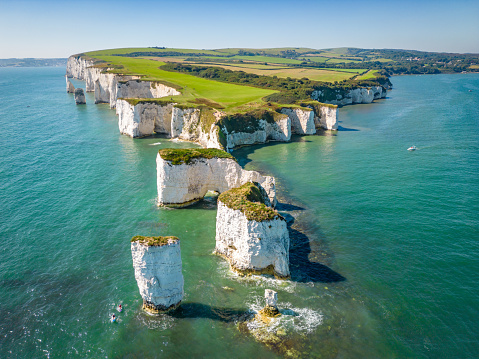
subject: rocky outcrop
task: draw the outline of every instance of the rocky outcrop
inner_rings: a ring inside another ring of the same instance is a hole
[[[67,77],[71,78],[75,78],[81,80],[85,80],[85,73],[87,69],[94,65],[92,60],[87,60],[78,55],[74,55],[69,57],[67,63],[66,69],[66,73]]]
[[[247,171],[241,168],[231,155],[223,151],[214,149],[195,149],[183,150],[166,149],[158,151],[157,160],[157,178],[158,204],[179,207],[183,207],[202,199],[208,191],[215,191],[221,193],[250,181],[258,182],[265,191],[271,204],[275,205],[276,201],[275,194],[275,182],[273,177],[263,176],[255,171]]]
[[[285,115],[286,116],[278,116],[274,119],[268,118],[255,118],[256,123],[253,130],[248,129],[244,130],[232,129],[228,126],[220,123],[220,127],[226,138],[226,149],[230,150],[239,146],[265,143],[268,141],[279,141],[286,142],[291,140],[291,121],[289,117]]]
[[[68,78],[67,76],[66,79],[66,89],[67,93],[73,93],[75,92],[75,88],[74,86]]]
[[[117,98],[141,98],[145,99],[150,98],[160,98],[162,97],[180,95],[181,93],[177,90],[173,88],[157,82],[145,81],[138,79],[134,79],[132,80],[126,80],[128,81],[121,80],[118,82],[117,91]]]
[[[143,309],[148,312],[153,313],[160,313],[177,307],[180,303],[183,297],[183,291],[184,281],[182,273],[182,265],[179,239],[175,237],[152,237],[134,236],[131,241],[131,248],[135,278],[137,282],[141,297],[143,298]]]
[[[316,126],[326,130],[337,130],[338,126],[338,111],[337,107],[327,106],[320,106],[320,116],[315,118],[315,122]]]
[[[298,108],[289,109],[291,108],[283,108],[281,111],[282,113],[287,115],[291,120],[291,125],[292,133],[302,135],[315,134],[316,132],[315,123],[314,119],[315,115],[313,110],[305,110]]]
[[[154,133],[165,134],[170,137],[199,143],[206,148],[223,148],[219,141],[218,132],[219,128],[214,124],[221,115],[221,113],[215,110],[204,107],[189,107],[181,106],[175,103],[164,102],[160,103],[153,100],[140,100],[140,101],[121,99],[117,99],[116,111],[119,117],[119,128],[121,133],[133,137],[142,137],[151,135]]]
[[[385,98],[387,93],[387,89],[382,86],[374,86],[370,88],[360,88],[352,89],[348,91],[340,90],[335,90],[336,95],[336,99],[327,101],[323,99],[323,95],[322,91],[318,90],[313,91],[311,98],[318,101],[341,106],[345,105],[356,104],[367,104],[372,102],[376,99]]]
[[[171,135],[171,119],[173,104],[168,104],[160,105],[154,102],[140,102],[136,104],[132,104],[128,101],[123,99],[117,99],[116,112],[119,118],[119,127],[120,133],[125,134],[131,137],[142,137],[158,133]]]
[[[267,207],[264,198],[260,195],[261,189],[255,184],[248,182],[238,188],[235,188],[221,194],[218,199],[218,208],[216,220],[216,244],[215,253],[227,258],[232,268],[236,271],[247,274],[270,274],[280,278],[289,277],[289,247],[290,241],[286,221],[273,209]]]
[[[86,104],[86,101],[84,92],[82,88],[77,88],[76,90],[75,88],[74,94],[75,102],[77,105],[82,104]]]

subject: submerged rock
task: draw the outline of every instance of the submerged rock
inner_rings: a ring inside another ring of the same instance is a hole
[[[75,102],[77,105],[82,104],[86,104],[86,101],[84,92],[82,88],[77,88],[76,90],[75,88],[74,94]]]
[[[183,291],[184,281],[182,273],[182,265],[180,247],[180,240],[176,237],[154,237],[134,236],[131,241],[131,247],[134,271],[140,294],[143,299],[143,309],[148,312],[155,314],[167,311],[178,307],[183,297]]]
[[[277,292],[267,289],[265,290],[266,306],[255,314],[253,318],[238,324],[238,329],[243,332],[251,334],[256,340],[274,351],[284,357],[291,358],[298,358],[302,357],[301,352],[298,350],[301,345],[297,340],[293,340],[292,336],[288,332],[281,324],[281,314],[276,306],[277,300]]]
[[[290,241],[286,221],[274,210],[267,206],[267,196],[257,183],[248,182],[240,187],[229,190],[220,195],[218,199],[218,208],[216,220],[216,244],[215,253],[225,257],[229,262],[233,270],[243,274],[269,274],[281,278],[289,278],[289,249]]]

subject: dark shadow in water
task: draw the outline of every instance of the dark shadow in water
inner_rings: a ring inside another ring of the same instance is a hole
[[[279,141],[273,141],[260,144],[248,145],[234,149],[231,153],[237,160],[239,165],[243,168],[250,162],[252,161],[248,156],[253,153],[258,149],[265,147],[275,146],[283,144],[291,143],[296,142],[312,142],[311,140],[307,140],[307,136],[296,135],[292,135],[291,140],[287,142]],[[322,135],[319,132],[318,135]]]
[[[278,203],[276,208],[287,221],[290,238],[290,264],[291,280],[304,283],[311,282],[319,282],[328,283],[345,281],[347,279],[327,266],[318,262],[309,260],[311,258],[318,257],[319,253],[313,252],[311,248],[311,242],[307,235],[292,227],[295,220],[294,216],[296,216],[295,211],[305,211],[305,208],[292,204],[291,201]],[[233,154],[238,160],[239,165],[243,166],[252,160],[248,158],[256,149],[268,146],[273,146],[279,144],[279,141],[265,144],[249,146],[235,150]],[[290,142],[313,142],[306,136],[293,135]],[[325,131],[324,136],[332,135]],[[342,129],[347,130],[356,131],[355,129]],[[318,130],[318,134],[322,133]]]
[[[347,279],[325,265],[319,263],[310,261],[309,254],[311,253],[310,240],[305,234],[293,228],[289,227],[290,243],[290,264],[291,280],[299,282],[321,282],[328,283],[345,281]]]
[[[199,201],[191,205],[186,207],[186,208],[191,209],[197,209],[216,210],[217,208],[217,202],[218,196],[207,196],[205,197]]]
[[[361,131],[357,129],[356,129],[341,127],[343,126],[338,126],[338,131]]]
[[[237,309],[218,307],[214,307],[200,303],[182,303],[177,309],[166,314],[169,316],[179,319],[199,319],[197,318],[209,319],[224,322],[236,322],[240,320],[242,321],[253,315],[248,311]]]
[[[302,207],[301,207],[288,203],[282,203],[278,202],[275,208],[278,211],[300,211],[306,210]]]

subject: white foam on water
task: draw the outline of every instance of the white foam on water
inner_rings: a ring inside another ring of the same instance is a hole
[[[308,308],[302,308],[294,307],[290,302],[278,302],[278,306],[281,316],[272,318],[270,324],[267,326],[260,322],[254,321],[247,323],[248,329],[256,329],[262,327],[269,332],[274,332],[281,328],[288,332],[304,333],[308,334],[314,332],[315,329],[323,323],[323,315],[318,311]],[[253,298],[253,302],[248,304],[248,306],[253,313],[256,313],[263,308],[264,298],[258,296]]]
[[[158,315],[142,311],[142,312],[137,314],[136,319],[143,325],[150,329],[155,329],[166,330],[171,328],[175,326],[176,322],[175,318],[172,317],[166,314],[162,314]]]
[[[157,145],[161,145],[161,142],[155,142],[157,143],[148,144],[151,146]]]

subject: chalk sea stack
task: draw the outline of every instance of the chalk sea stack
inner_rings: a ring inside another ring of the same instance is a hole
[[[224,151],[216,149],[161,149],[157,156],[157,178],[158,204],[163,206],[184,207],[202,199],[208,191],[214,191],[220,193],[242,185],[250,181],[256,181],[268,194],[264,200],[268,205],[274,205],[276,201],[274,177],[264,176],[254,171],[247,171],[241,168],[232,155]]]
[[[290,277],[289,264],[289,249],[290,241],[286,223],[283,217],[276,211],[267,205],[268,196],[258,183],[248,182],[241,186],[222,193],[218,199],[218,207],[216,223],[216,244],[215,253],[224,257],[228,260],[233,270],[243,274],[269,274],[279,278],[286,278]]]
[[[75,92],[75,88],[74,86],[68,78],[67,76],[66,79],[66,87],[67,93],[73,93]]]
[[[143,309],[152,314],[156,314],[168,311],[177,308],[181,302],[184,292],[183,288],[184,284],[180,247],[180,241],[177,237],[169,236],[164,237],[160,236],[156,237],[135,236],[131,240],[131,247],[134,271],[139,290],[143,300]]]
[[[86,101],[84,92],[82,88],[77,88],[76,90],[75,88],[74,94],[75,102],[77,105],[82,104],[86,104]]]

